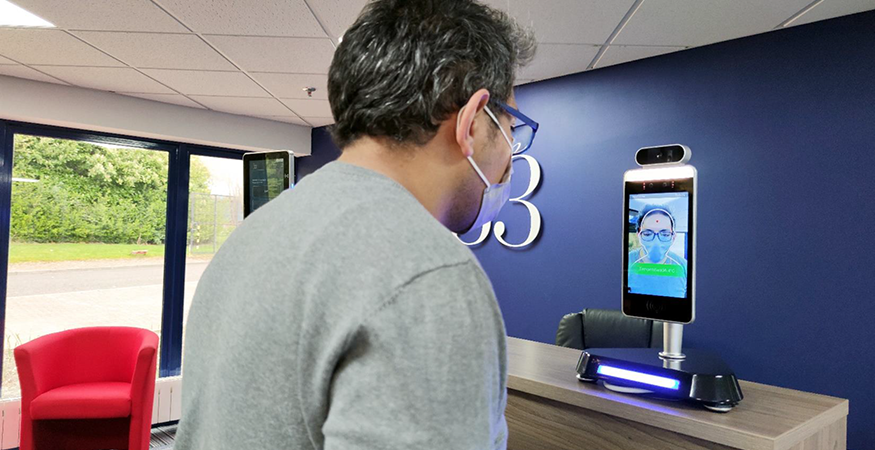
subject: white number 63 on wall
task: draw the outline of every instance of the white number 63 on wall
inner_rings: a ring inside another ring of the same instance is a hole
[[[530,226],[527,238],[521,244],[511,244],[505,241],[504,236],[506,229],[505,223],[501,221],[497,221],[494,226],[494,234],[496,238],[503,246],[511,248],[522,248],[527,246],[534,242],[540,233],[541,227],[541,216],[539,211],[535,205],[525,199],[531,195],[540,183],[541,177],[541,170],[538,162],[531,155],[515,155],[512,160],[523,159],[528,163],[530,170],[530,174],[529,183],[524,193],[518,197],[509,199],[509,203],[517,203],[526,207],[529,213],[530,219]],[[462,243],[468,246],[476,246],[482,244],[489,236],[492,223],[490,222],[482,226],[479,237],[474,242],[466,242],[460,238],[459,239]]]

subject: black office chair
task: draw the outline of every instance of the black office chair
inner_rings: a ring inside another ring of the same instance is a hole
[[[556,345],[583,350],[587,348],[658,348],[662,346],[663,326],[662,322],[625,317],[620,310],[588,309],[576,313],[567,314],[560,321],[556,336]]]

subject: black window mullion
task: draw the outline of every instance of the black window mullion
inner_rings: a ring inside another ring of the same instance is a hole
[[[5,336],[5,322],[7,277],[10,231],[11,203],[12,175],[12,164],[14,136],[7,122],[0,120],[0,336]],[[4,358],[0,358],[0,374],[2,374]]]
[[[168,181],[167,220],[165,247],[164,288],[162,315],[161,353],[159,377],[176,376],[181,374],[184,300],[185,267],[188,209],[190,155],[188,145],[182,144],[170,152]]]

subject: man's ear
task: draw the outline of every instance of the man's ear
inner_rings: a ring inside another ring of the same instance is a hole
[[[474,154],[474,137],[475,119],[478,113],[484,109],[488,102],[490,94],[486,89],[480,89],[473,94],[465,105],[458,114],[457,119],[456,136],[456,140],[463,154],[467,158]]]

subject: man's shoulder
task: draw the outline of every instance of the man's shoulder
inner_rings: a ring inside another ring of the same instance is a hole
[[[674,252],[669,251],[668,255],[670,259],[671,259],[673,264],[680,265],[684,267],[685,269],[687,266],[687,260],[683,257]]]
[[[431,215],[425,207],[408,191],[400,185],[381,176],[377,178],[364,176],[366,186],[352,189],[332,189],[332,199],[320,198],[322,202],[329,201],[335,205],[324,209],[326,214],[316,222],[311,230],[324,237],[323,241],[333,240],[340,251],[354,252],[365,258],[376,256],[386,257],[379,264],[388,266],[399,265],[398,270],[403,270],[412,264],[414,272],[423,271],[450,264],[473,260],[474,256],[466,246],[452,233]]]
[[[306,273],[307,283],[343,290],[355,286],[375,297],[386,295],[418,275],[445,266],[476,260],[470,250],[439,222],[404,188],[385,178],[354,173],[350,177],[336,171],[317,172],[291,191],[286,192],[251,215],[223,246],[223,259],[234,267],[244,263],[259,268],[260,278],[268,270],[278,280]]]
[[[442,267],[459,264],[476,260],[472,253],[458,238],[435,219],[419,203],[398,205],[388,208],[378,198],[373,202],[363,203],[347,211],[337,222],[330,225],[338,234],[343,233],[339,245],[361,252],[362,257],[369,259],[376,256],[383,256],[379,263],[398,271],[407,272],[412,276]]]
[[[640,250],[641,249],[637,248],[628,252],[628,261],[630,265],[640,262],[640,259],[642,259]]]

